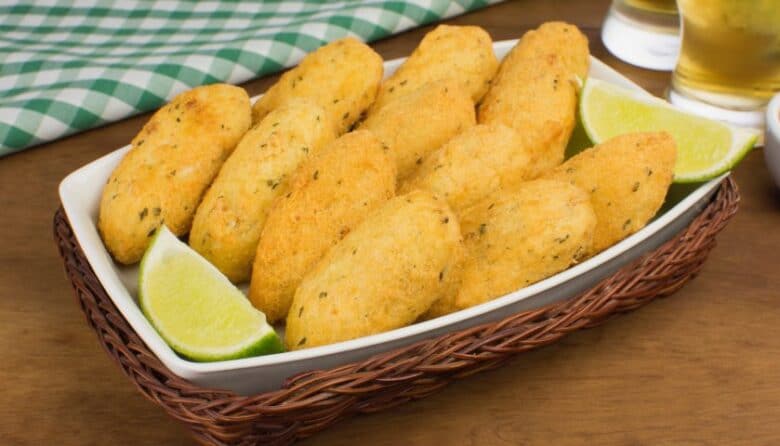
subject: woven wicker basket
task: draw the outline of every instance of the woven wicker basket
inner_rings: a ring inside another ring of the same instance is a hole
[[[196,439],[203,444],[230,445],[285,444],[310,435],[356,413],[374,412],[427,396],[456,379],[497,367],[516,354],[555,342],[570,332],[602,323],[613,315],[640,307],[655,298],[671,294],[697,274],[715,242],[714,238],[738,209],[739,193],[732,178],[726,178],[712,201],[687,228],[667,243],[616,273],[582,295],[532,311],[523,312],[499,321],[448,334],[375,356],[367,360],[327,370],[317,370],[290,377],[280,390],[249,396],[240,396],[230,392],[198,387],[174,375],[150,351],[119,313],[87,262],[61,209],[54,216],[54,232],[66,270],[88,322],[108,353],[143,394],[173,417],[186,424]]]

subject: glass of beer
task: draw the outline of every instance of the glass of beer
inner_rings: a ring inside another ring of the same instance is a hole
[[[613,0],[611,7],[602,28],[602,40],[609,51],[620,59],[633,65],[649,69],[669,71],[674,68],[679,50],[679,18],[675,0]]]
[[[762,127],[764,116],[763,111],[772,95],[780,90],[780,0],[677,0],[682,20],[682,43],[679,59],[673,75],[669,98],[672,103],[690,111],[743,126]]]

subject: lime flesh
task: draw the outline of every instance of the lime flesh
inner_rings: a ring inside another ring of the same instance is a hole
[[[215,361],[240,358],[283,351],[279,336],[267,322],[264,314],[253,307],[243,294],[215,267],[177,238],[164,225],[156,234],[142,260],[139,275],[139,297],[141,309],[165,341],[180,355],[196,361]]]
[[[644,92],[625,89],[597,79],[588,79],[582,92],[579,114],[583,128],[593,143],[600,143],[617,135],[632,132],[666,131],[674,137],[678,149],[674,181],[680,183],[699,182],[714,178],[733,168],[752,148],[759,136],[754,131],[730,126],[726,124],[689,114],[676,109],[667,103]]]

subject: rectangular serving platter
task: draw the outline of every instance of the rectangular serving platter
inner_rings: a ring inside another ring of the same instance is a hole
[[[137,303],[137,266],[125,267],[114,262],[105,248],[96,230],[99,201],[102,189],[112,171],[129,149],[129,144],[69,174],[60,184],[59,192],[62,204],[75,236],[97,277],[122,315],[154,354],[174,373],[200,386],[230,390],[245,395],[278,389],[287,377],[305,371],[330,368],[360,360],[431,337],[502,319],[519,312],[576,296],[644,254],[657,248],[687,226],[704,209],[723,177],[689,188],[669,199],[660,214],[646,227],[603,252],[567,270],[527,287],[480,305],[438,318],[387,332],[339,343],[299,351],[220,362],[198,363],[181,358],[164,342],[142,313]],[[651,95],[596,58],[591,58],[590,76]],[[518,40],[495,42],[494,51],[501,60]],[[405,59],[385,61],[385,77],[391,75]]]

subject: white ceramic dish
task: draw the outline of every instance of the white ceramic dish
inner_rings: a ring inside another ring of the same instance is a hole
[[[180,358],[169,348],[143,315],[136,302],[137,268],[121,266],[113,262],[101,241],[95,228],[101,191],[111,172],[130,147],[125,146],[73,172],[62,181],[59,191],[63,206],[78,242],[101,283],[123,316],[146,344],[172,372],[199,385],[232,390],[240,394],[250,394],[278,388],[285,378],[303,371],[328,368],[355,361],[427,338],[506,317],[515,313],[571,297],[588,289],[624,265],[663,244],[690,223],[706,205],[709,198],[717,189],[720,179],[716,179],[695,188],[643,229],[600,254],[557,275],[497,299],[459,312],[392,331],[340,343],[293,352],[221,362],[197,363]],[[591,65],[590,76],[631,88],[642,89],[594,57]],[[494,46],[497,56],[501,59],[517,41],[497,41]],[[396,59],[385,63],[386,76],[392,73],[404,60]]]
[[[777,187],[780,188],[780,92],[773,97],[768,106],[766,112],[766,126],[764,146],[764,155],[766,164],[772,176]]]

